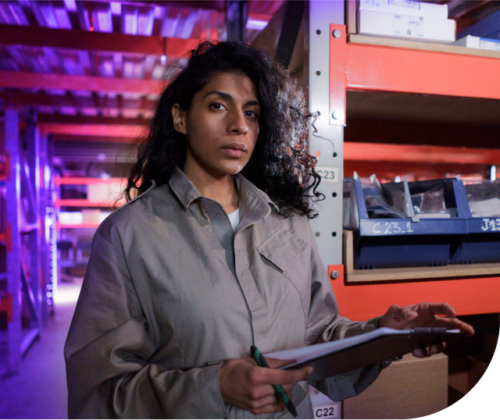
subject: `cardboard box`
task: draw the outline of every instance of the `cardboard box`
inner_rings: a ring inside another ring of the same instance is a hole
[[[360,10],[358,14],[358,32],[359,34],[420,41],[442,43],[452,43],[455,41],[456,29],[456,24],[455,20],[449,19],[437,19],[420,16],[415,16],[401,15]]]
[[[83,209],[82,212],[83,219],[83,223],[100,223],[100,210],[92,209]]]
[[[468,383],[467,383],[469,391],[477,384],[484,374],[489,365],[489,363],[483,360],[478,359],[473,356],[468,356],[468,365],[469,369],[468,378]]]
[[[402,360],[394,362],[387,368],[382,371],[379,378],[366,390],[358,396],[343,401],[343,419],[403,419],[420,417],[432,414],[448,407],[448,357],[442,353],[428,358],[416,358],[411,355],[405,355]]]
[[[122,185],[116,181],[112,183],[92,184],[88,184],[87,197],[88,201],[95,202],[110,202],[122,198]]]
[[[58,213],[58,219],[61,224],[70,224],[75,225],[82,224],[83,222],[83,215],[81,211],[75,212],[62,212],[62,211]]]
[[[467,357],[462,357],[456,358],[449,359],[449,386],[457,390],[460,394],[465,395],[468,391],[468,364]]]
[[[449,385],[463,395],[467,394],[480,380],[489,366],[489,362],[477,356],[472,356],[470,355],[466,357],[450,360],[449,381]]]
[[[497,347],[499,339],[498,335],[495,335],[487,332],[483,332],[481,339],[481,358],[484,360],[491,361],[493,357]]]

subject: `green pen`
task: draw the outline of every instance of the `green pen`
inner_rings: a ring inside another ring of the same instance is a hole
[[[298,418],[298,414],[292,402],[286,393],[281,385],[273,385],[272,386],[280,399],[284,404],[291,414]],[[250,351],[252,356],[260,367],[270,368],[269,366],[259,350],[254,346],[252,344]]]

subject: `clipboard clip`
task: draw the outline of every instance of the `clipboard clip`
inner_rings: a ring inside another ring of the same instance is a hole
[[[441,335],[446,333],[446,328],[422,327],[418,327],[412,329],[409,337],[411,345],[413,349],[423,349],[426,347],[437,344],[442,344],[443,340],[442,341]]]

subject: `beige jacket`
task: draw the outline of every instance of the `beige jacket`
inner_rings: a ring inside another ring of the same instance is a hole
[[[358,334],[375,329],[378,318],[360,324],[341,317],[307,218],[295,216],[285,219],[278,216],[276,206],[269,197],[242,176],[237,175],[241,220],[233,236],[234,254],[234,273],[228,265],[225,251],[214,230],[205,208],[206,201],[181,170],[177,169],[168,184],[152,188],[111,215],[101,224],[94,237],[89,264],[65,348],[70,417],[171,418],[256,418],[252,414],[223,403],[217,375],[223,360],[247,357],[253,343],[264,353],[299,347]],[[333,399],[339,400],[358,394],[376,379],[381,367],[377,365],[332,378],[316,385]],[[313,417],[307,382],[295,387],[293,401],[301,417]],[[273,417],[290,417],[288,411]]]

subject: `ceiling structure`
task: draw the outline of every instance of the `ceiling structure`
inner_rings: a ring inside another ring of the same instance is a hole
[[[88,0],[40,1],[19,0],[15,1],[0,1],[0,109],[16,107],[23,117],[31,107],[38,110],[41,129],[55,141],[85,140],[89,145],[101,142],[114,143],[134,139],[145,128],[154,111],[159,94],[169,81],[166,69],[183,63],[186,59],[186,53],[204,39],[216,41],[226,39],[225,1],[204,1]],[[456,19],[458,32],[499,9],[500,1],[433,1],[435,3],[448,4],[450,18]],[[267,24],[285,0],[249,0],[245,41],[250,43]]]

